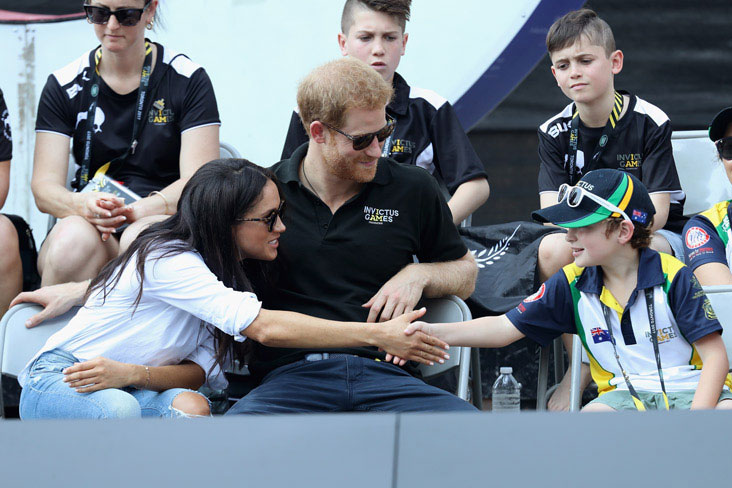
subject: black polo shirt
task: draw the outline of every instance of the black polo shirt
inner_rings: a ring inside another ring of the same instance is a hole
[[[180,178],[180,155],[182,132],[209,125],[220,125],[217,105],[211,81],[203,68],[183,55],[165,48],[156,42],[157,58],[150,80],[148,111],[141,128],[135,152],[109,170],[108,175],[122,182],[139,195],[145,196],[154,190],[160,190]],[[49,76],[40,98],[35,131],[56,133],[72,138],[72,153],[79,166],[83,160],[91,78],[89,74],[95,64],[94,58],[95,48]],[[130,145],[139,89],[124,95],[117,94],[101,78],[92,138],[90,175],[94,175],[99,168],[112,159],[126,152]],[[72,186],[78,191],[79,171]]]
[[[280,238],[278,259],[281,269],[277,281],[264,289],[256,286],[265,308],[294,311],[323,318],[344,321],[365,321],[369,310],[362,307],[385,283],[417,256],[420,262],[435,262],[456,260],[468,253],[452,221],[452,217],[434,179],[422,169],[399,164],[387,158],[381,158],[373,181],[364,185],[363,190],[332,214],[329,208],[300,182],[298,168],[307,151],[306,144],[298,148],[290,159],[279,162],[272,168],[280,183],[282,196],[289,204],[283,218],[287,229]],[[301,349],[270,348],[254,343],[254,358],[249,367],[253,373],[262,373],[301,358],[308,351]],[[337,350],[369,357],[383,356],[371,347]]]
[[[1,89],[0,91],[0,161],[9,161],[12,157],[12,139],[9,115],[5,101]]]
[[[618,122],[597,162],[585,165],[585,154],[592,153],[601,137],[603,128],[588,128],[580,120],[577,159],[578,178],[593,169],[608,168],[628,172],[642,181],[650,193],[670,193],[670,207],[665,229],[680,233],[686,220],[683,213],[684,194],[681,187],[673,156],[671,138],[672,130],[670,120],[662,110],[642,99],[623,91],[630,99],[626,113]],[[556,191],[562,183],[570,183],[567,161],[569,147],[570,123],[575,109],[572,102],[560,113],[547,120],[538,130],[540,167],[538,179],[539,192]]]
[[[444,98],[430,90],[410,86],[399,74],[395,72],[393,80],[394,96],[385,111],[396,120],[395,132],[385,145],[383,155],[403,164],[421,166],[443,183],[451,195],[463,183],[479,177],[488,178],[484,167],[474,150],[450,103]],[[282,154],[283,159],[289,158],[298,147],[309,140],[297,111],[293,112]]]

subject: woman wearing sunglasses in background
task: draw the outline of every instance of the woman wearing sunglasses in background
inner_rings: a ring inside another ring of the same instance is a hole
[[[245,337],[277,347],[344,347],[374,345],[400,357],[426,363],[443,360],[445,344],[421,333],[410,338],[402,333],[408,324],[425,313],[423,308],[382,324],[338,323],[292,312],[264,310],[253,292],[247,273],[266,274],[264,263],[276,259],[279,235],[286,230],[280,217],[284,206],[271,172],[242,159],[214,160],[195,172],[183,190],[175,216],[150,226],[118,257],[107,265],[88,287],[85,304],[67,326],[52,336],[20,375],[21,393],[20,412],[21,418],[107,418],[153,416],[176,417],[209,414],[208,401],[198,393],[184,388],[198,388],[206,378],[213,389],[227,386],[220,369],[235,344],[235,357],[242,359]],[[57,289],[76,285],[69,283],[22,294],[14,301],[42,301]]]
[[[732,261],[732,232],[730,228],[730,211],[732,207],[732,199],[718,203],[711,208],[690,219],[686,224],[683,231],[686,256],[687,262],[702,285],[721,285],[732,284],[732,274],[729,269]],[[709,137],[714,142],[728,178],[732,184],[732,107],[727,107],[718,113],[713,120],[709,129]]]
[[[88,0],[84,5],[88,20],[101,44],[50,75],[40,98],[36,127],[36,140],[32,188],[38,209],[59,219],[41,248],[38,263],[44,285],[89,279],[97,274],[104,264],[119,254],[142,228],[173,213],[180,193],[187,179],[204,163],[218,157],[219,117],[212,85],[204,69],[189,59],[145,38],[145,32],[153,27],[159,0]],[[128,204],[108,192],[81,192],[94,175],[104,172],[142,198]],[[69,161],[69,138],[75,162],[80,166],[71,191],[65,188]],[[132,223],[121,233],[120,227]]]

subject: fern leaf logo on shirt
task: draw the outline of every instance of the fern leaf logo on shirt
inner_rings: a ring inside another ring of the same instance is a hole
[[[157,125],[165,125],[174,122],[175,117],[172,109],[166,107],[164,97],[153,102],[153,105],[149,112],[148,119],[149,123]]]
[[[364,206],[364,217],[367,222],[371,224],[383,225],[385,223],[392,223],[399,215],[399,210],[393,209],[382,209],[368,206]]]

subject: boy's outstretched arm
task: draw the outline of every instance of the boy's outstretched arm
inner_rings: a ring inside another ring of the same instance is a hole
[[[714,409],[718,403],[720,394],[729,368],[729,364],[726,349],[720,334],[716,333],[707,335],[693,343],[699,354],[703,362],[702,370],[698,386],[692,402],[691,409]]]
[[[410,335],[417,331],[436,337],[451,345],[458,346],[497,348],[506,346],[524,337],[522,333],[517,329],[505,315],[490,317],[483,317],[469,321],[452,323],[427,323],[419,321],[411,324],[405,329],[405,334]]]

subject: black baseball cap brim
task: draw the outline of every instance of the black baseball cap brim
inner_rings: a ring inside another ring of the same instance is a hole
[[[537,221],[543,223],[551,223],[561,227],[570,228],[585,227],[601,221],[611,216],[612,212],[597,204],[588,199],[583,199],[579,206],[575,207],[570,207],[566,201],[543,209],[532,212],[532,218]]]
[[[714,118],[709,127],[709,138],[714,142],[723,138],[728,126],[732,123],[732,107],[727,107],[719,112]]]
[[[649,224],[655,212],[655,208],[644,184],[631,174],[611,169],[598,169],[587,173],[578,183],[585,191],[605,200],[609,203],[624,211],[630,220],[644,226]],[[553,206],[532,212],[532,218],[540,222],[553,224],[567,228],[587,227],[610,217],[621,216],[588,197],[582,199],[577,206],[571,207],[566,199]]]

